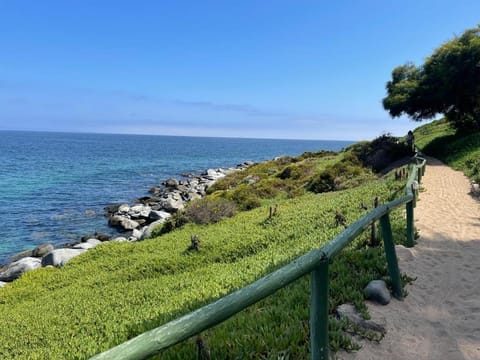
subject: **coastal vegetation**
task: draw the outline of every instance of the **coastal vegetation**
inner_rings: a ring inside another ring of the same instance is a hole
[[[294,158],[282,158],[253,166],[244,172],[235,173],[219,182],[200,203],[192,203],[183,214],[189,220],[161,236],[138,243],[105,243],[72,260],[62,268],[43,268],[29,272],[0,290],[0,356],[5,359],[53,359],[64,358],[83,359],[208,303],[253,281],[304,253],[325,243],[343,230],[334,217],[341,212],[347,226],[372,208],[375,196],[385,203],[403,191],[404,182],[395,180],[393,174],[383,178],[363,166],[353,148],[338,153],[313,153]],[[304,358],[309,350],[308,319],[309,279],[302,279],[202,335],[215,358],[276,358],[283,353],[294,358]],[[387,277],[385,258],[381,247],[370,247],[369,234],[364,233],[334,263],[331,270],[331,346],[333,350],[357,348],[348,334],[352,329],[347,322],[334,317],[335,307],[347,301],[353,303],[367,317],[363,289],[370,280]],[[195,342],[188,341],[162,353],[162,358],[182,359],[195,357]],[[404,224],[401,211],[396,211],[391,219],[398,242],[404,241]],[[333,176],[333,188],[316,186],[323,171]],[[253,202],[247,196],[255,199],[256,207],[243,206]],[[194,238],[197,246],[192,248]]]
[[[405,148],[400,139],[384,135],[371,142],[357,143],[338,153],[327,152],[307,153],[295,158],[285,157],[252,166],[245,171],[232,173],[209,188],[209,195],[192,203],[175,218],[178,224],[172,224],[168,230],[160,229],[161,236],[135,243],[104,243],[74,259],[60,269],[49,267],[27,272],[19,279],[0,290],[0,358],[5,359],[84,359],[209,303],[257,279],[312,249],[320,247],[372,208],[374,197],[386,202],[403,194],[405,181],[394,176],[393,172],[377,171],[388,155],[390,161],[405,159]],[[282,356],[294,359],[307,357],[309,350],[309,281],[304,278],[200,335],[202,343],[209,348],[212,358],[255,358],[276,359]],[[358,347],[350,334],[359,331],[345,320],[338,319],[335,314],[336,307],[344,303],[352,303],[368,319],[363,290],[371,279],[384,279],[389,283],[383,249],[381,243],[372,244],[369,231],[358,238],[331,264],[329,310],[330,347],[334,351],[341,349],[352,350]],[[479,134],[459,135],[446,120],[426,124],[415,131],[416,143],[425,152],[440,157],[475,176],[478,172],[473,161],[479,158]],[[186,341],[161,353],[161,359],[182,359],[195,358],[199,338]],[[395,210],[391,216],[395,242],[402,244],[405,240],[405,222],[402,210]],[[363,331],[359,335],[378,341],[382,334]],[[448,138],[447,151],[437,144],[444,143]],[[342,214],[343,223],[338,223],[337,214]]]

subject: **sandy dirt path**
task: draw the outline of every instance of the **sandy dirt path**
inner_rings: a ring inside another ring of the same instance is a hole
[[[380,343],[362,342],[363,348],[357,352],[348,354],[342,353],[337,354],[338,359],[411,359],[480,360],[480,202],[469,195],[470,187],[468,179],[460,172],[455,171],[434,158],[428,158],[427,168],[422,183],[424,189],[415,209],[415,225],[421,234],[414,249],[404,249],[397,253],[401,271],[418,279],[406,287],[408,295],[403,301],[394,300],[387,306],[368,304],[373,318],[385,318],[388,332]]]

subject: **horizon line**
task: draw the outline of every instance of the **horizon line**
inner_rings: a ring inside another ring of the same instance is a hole
[[[118,133],[82,131],[78,131],[46,130],[35,130],[13,129],[1,129],[0,127],[0,132],[16,132],[39,133],[69,134],[101,135],[114,135],[137,136],[148,136],[171,137],[179,137],[202,138],[234,139],[257,140],[271,140],[294,141],[307,141],[316,142],[320,141],[333,142],[347,142],[352,143],[359,142],[365,140],[353,140],[331,139],[315,139],[293,138],[278,138],[256,137],[234,136],[206,136],[184,135],[153,134],[139,133]]]

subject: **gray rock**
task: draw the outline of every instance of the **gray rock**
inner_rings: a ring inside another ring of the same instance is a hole
[[[370,300],[379,303],[383,305],[387,305],[391,300],[391,296],[389,291],[384,280],[372,280],[366,287],[364,290],[365,297]]]
[[[120,213],[126,214],[127,213],[130,211],[130,206],[127,204],[121,204],[118,208],[117,212]]]
[[[176,200],[172,198],[168,197],[170,198],[162,199],[160,203],[161,207],[161,208],[168,212],[172,212],[175,213],[184,208],[184,202],[181,200]]]
[[[377,319],[373,320],[364,320],[361,316],[356,310],[354,306],[350,304],[343,304],[338,306],[336,310],[337,315],[340,319],[345,318],[350,322],[359,326],[365,329],[374,331],[379,332],[382,334],[386,334],[386,322],[385,318]]]
[[[186,196],[187,201],[191,201],[196,200],[202,198],[202,195],[197,192],[192,190],[187,193]]]
[[[113,242],[127,242],[128,240],[127,238],[123,237],[117,237],[111,240]]]
[[[95,233],[93,238],[96,239],[100,240],[102,242],[109,241],[111,238],[111,236],[107,234],[99,233]]]
[[[52,244],[48,243],[44,244],[42,244],[36,247],[32,252],[32,256],[35,257],[42,257],[52,250],[54,250],[54,246]]]
[[[131,207],[129,212],[127,213],[133,218],[148,218],[151,208],[152,207],[140,204],[138,204]]]
[[[111,217],[108,222],[109,226],[116,227],[120,227],[121,225],[121,223],[124,218],[124,217],[119,215],[115,215]]]
[[[130,239],[131,238],[136,238],[134,239],[139,240],[141,239],[143,235],[143,231],[136,229],[135,228],[132,232]]]
[[[148,218],[151,220],[155,221],[160,220],[164,220],[171,216],[171,214],[167,212],[163,211],[152,210],[149,214]]]
[[[72,248],[75,249],[79,249],[88,250],[95,247],[95,245],[85,242],[84,243],[80,243],[73,246]]]
[[[109,219],[109,225],[115,227],[125,230],[132,230],[138,227],[139,223],[124,216],[119,215],[115,215]]]
[[[0,275],[0,281],[7,282],[13,281],[19,277],[24,273],[31,270],[41,267],[41,260],[37,258],[29,257],[25,257],[8,265],[6,269]]]
[[[165,220],[158,220],[145,227],[144,229],[142,238],[141,238],[142,240],[150,238],[153,231],[158,227],[162,226]]]
[[[88,250],[93,248],[101,244],[103,242],[99,240],[94,238],[90,238],[92,239],[89,239],[84,242],[77,244],[72,247],[75,249],[81,249]]]
[[[67,248],[63,249],[57,249],[52,251],[44,256],[41,261],[42,266],[49,266],[49,265],[57,267],[62,267],[68,262],[75,257],[81,255],[86,250],[82,249],[70,249]]]
[[[148,192],[154,195],[160,194],[159,193],[163,190],[159,187],[154,187],[150,188]]]
[[[117,212],[121,204],[112,204],[104,207],[104,210],[108,213],[113,213]]]
[[[0,288],[4,287],[7,283],[7,282],[0,281]]]
[[[479,195],[480,193],[480,185],[478,183],[474,182],[472,182],[471,185],[471,193],[474,195]]]
[[[90,238],[92,239],[89,239],[85,242],[91,244],[95,246],[99,245],[103,242],[101,240],[94,238]]]
[[[14,262],[23,258],[27,257],[31,257],[32,255],[32,250],[27,250],[20,252],[10,257],[11,261]]]
[[[165,181],[165,185],[167,188],[171,188],[176,189],[179,185],[179,181],[173,178],[169,178],[169,179]]]

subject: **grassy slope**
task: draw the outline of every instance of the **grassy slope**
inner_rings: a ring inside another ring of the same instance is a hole
[[[456,134],[454,129],[443,119],[421,126],[414,131],[417,146],[427,154],[435,157],[443,161],[453,168],[462,171],[469,177],[480,183],[480,133],[460,134]]]
[[[401,183],[389,181],[371,181],[357,188],[334,193],[318,194],[310,193],[291,199],[281,194],[277,198],[279,214],[267,222],[268,204],[213,225],[203,226],[191,224],[158,238],[138,243],[106,243],[73,260],[62,269],[46,268],[27,273],[21,278],[0,291],[0,359],[83,359],[210,302],[256,279],[309,250],[326,242],[342,230],[334,226],[334,214],[336,210],[342,211],[350,223],[358,219],[365,211],[360,209],[360,202],[370,204],[376,195],[386,202],[402,191]],[[305,358],[308,352],[308,281],[304,279],[240,314],[218,327],[207,332],[207,340],[214,358],[274,358],[284,350],[294,358]],[[334,262],[331,274],[331,312],[337,304],[347,301],[353,302],[365,313],[362,290],[370,279],[386,276],[386,264],[380,249],[365,249],[365,238],[360,238],[352,248],[362,249],[354,251],[348,250]],[[184,359],[195,358],[193,341],[189,341],[163,353],[162,358]],[[347,326],[332,319],[330,326],[332,330],[331,348],[352,347],[350,341],[339,328]],[[193,234],[200,236],[202,247],[199,253],[186,252]],[[399,212],[395,214],[393,223],[398,233],[402,232],[403,221]],[[314,162],[316,168],[322,167],[321,163]]]

